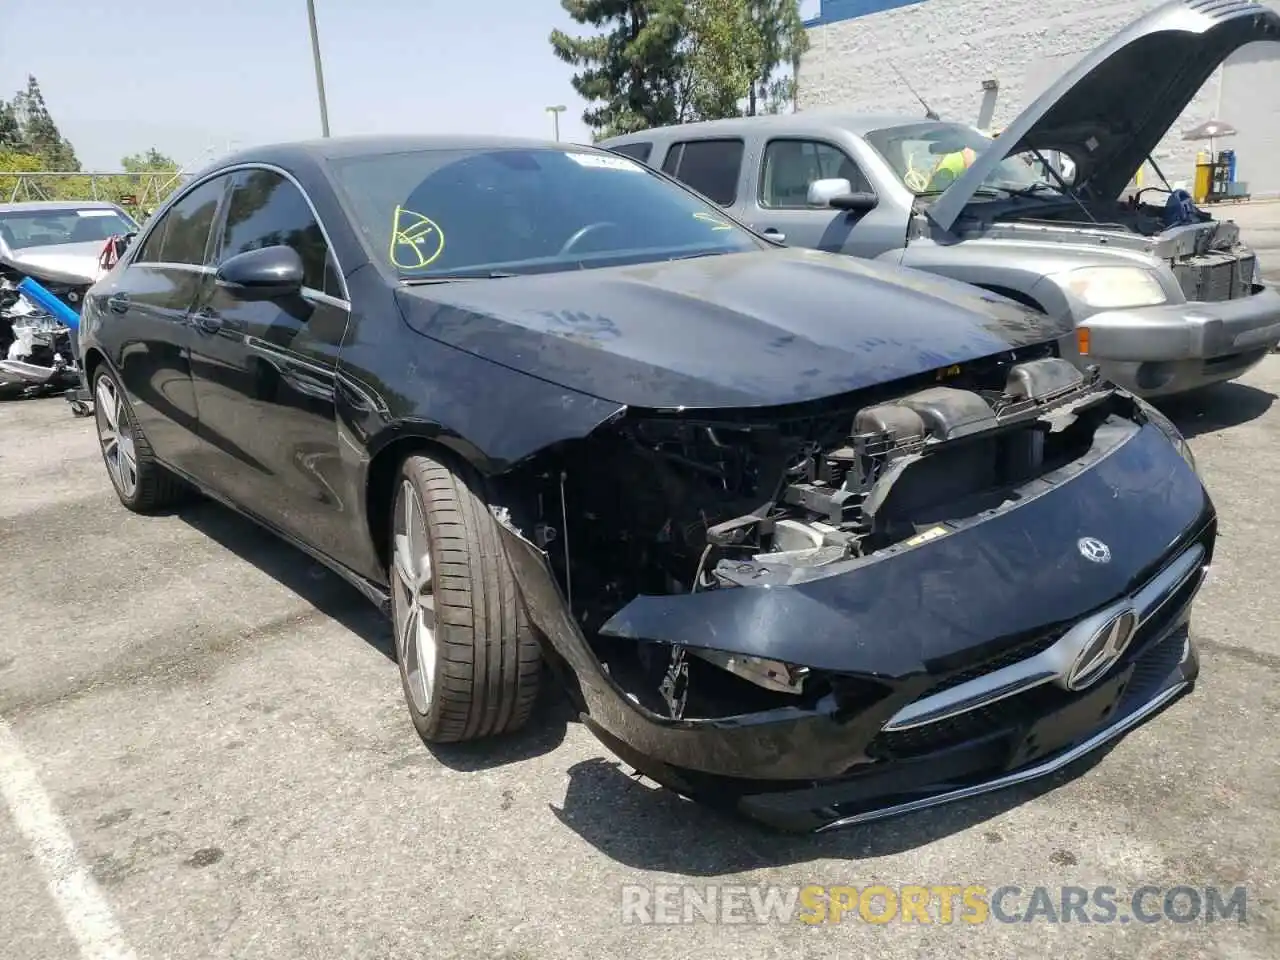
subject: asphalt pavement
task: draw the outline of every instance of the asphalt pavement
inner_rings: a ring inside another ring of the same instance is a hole
[[[1280,354],[1238,382],[1166,407],[1184,428],[1223,517],[1219,554],[1193,623],[1204,666],[1198,688],[1110,749],[1050,780],[900,819],[811,838],[782,838],[708,812],[630,776],[551,695],[526,733],[492,745],[429,750],[417,739],[404,708],[386,626],[355,592],[289,548],[212,503],[153,519],[129,515],[111,493],[89,421],[75,419],[60,399],[0,404],[0,803],[0,949],[3,960],[223,958],[505,958],[515,960],[837,957],[1274,958],[1280,954],[1277,908],[1280,820],[1280,647],[1275,570],[1280,569]],[[868,923],[853,912],[840,923],[624,923],[624,886],[742,886],[1001,886],[1034,887],[1115,887],[1121,900],[1142,886],[1247,891],[1246,922],[1104,922]]]

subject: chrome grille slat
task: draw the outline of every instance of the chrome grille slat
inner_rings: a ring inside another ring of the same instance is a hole
[[[1123,608],[1132,604],[1138,614],[1137,632],[1194,578],[1203,576],[1204,547],[1197,543],[1180,554],[1133,594],[1081,620],[1064,633],[1056,643],[1037,654],[959,684],[937,688],[899,710],[881,728],[886,733],[905,730],[943,721],[1026,692],[1067,675],[1085,643]]]

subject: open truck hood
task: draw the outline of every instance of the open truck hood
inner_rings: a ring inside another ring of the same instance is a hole
[[[1171,0],[1141,17],[1081,59],[1017,117],[975,161],[929,208],[929,215],[943,230],[950,230],[979,187],[1006,157],[1028,149],[1057,150],[1069,154],[1077,166],[1076,186],[1095,198],[1116,198],[1217,67],[1240,47],[1255,41],[1280,41],[1280,13],[1254,0]]]

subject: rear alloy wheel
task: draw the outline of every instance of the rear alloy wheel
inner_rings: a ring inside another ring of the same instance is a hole
[[[541,672],[540,650],[511,572],[497,523],[483,499],[478,476],[462,465],[451,468],[432,458],[416,454],[403,463],[392,506],[390,584],[397,657],[409,713],[420,736],[428,743],[467,741],[513,731],[525,724],[535,703]]]
[[[132,511],[145,513],[166,507],[180,500],[186,491],[181,482],[157,462],[146,438],[137,427],[122,389],[108,369],[101,369],[94,378],[94,413],[101,450],[111,483],[122,504]]]

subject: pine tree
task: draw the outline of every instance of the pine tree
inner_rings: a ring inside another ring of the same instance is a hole
[[[571,80],[574,89],[590,104],[582,119],[600,138],[676,122],[683,116],[685,67],[681,46],[684,35],[684,0],[561,0],[561,5],[577,23],[607,30],[599,36],[573,37],[557,29],[550,34],[550,42],[558,58],[582,70]]]
[[[0,100],[0,152],[19,152],[23,145],[21,128],[16,112],[11,104],[4,100]]]
[[[11,105],[20,129],[20,137],[23,151],[41,159],[44,170],[78,172],[81,168],[72,144],[63,137],[50,114],[35,76],[29,75],[26,89],[16,94]]]

